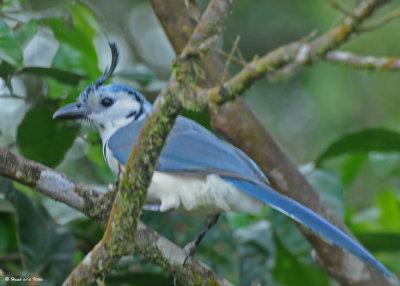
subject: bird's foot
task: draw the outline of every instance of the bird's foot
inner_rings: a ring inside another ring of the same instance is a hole
[[[198,243],[197,245],[196,240],[195,240],[191,242],[187,244],[186,244],[183,250],[184,250],[186,256],[185,257],[183,264],[183,267],[186,263],[186,262],[190,260],[194,255],[197,249]]]
[[[193,257],[201,241],[213,225],[218,221],[220,214],[217,214],[210,216],[207,218],[207,222],[195,239],[184,247],[184,249],[186,256],[183,264],[184,266],[186,262]]]

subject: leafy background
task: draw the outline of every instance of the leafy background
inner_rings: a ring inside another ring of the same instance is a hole
[[[80,127],[79,123],[52,121],[52,113],[59,107],[74,100],[85,87],[98,78],[110,59],[107,41],[116,41],[121,51],[121,62],[112,81],[130,85],[153,100],[168,79],[174,54],[147,1],[94,1],[6,0],[0,2],[0,144],[28,157],[102,190],[113,180],[113,176],[104,164],[99,136],[88,126]],[[334,208],[361,242],[394,273],[400,274],[400,120],[399,73],[373,72],[352,69],[327,63],[322,63],[302,70],[289,78],[277,81],[261,80],[248,91],[246,99],[258,116],[329,204]],[[22,185],[0,178],[0,275],[43,277],[42,285],[58,285],[101,237],[101,232],[95,223],[71,209],[53,201]],[[260,215],[226,214],[206,237],[196,256],[236,284],[243,285],[258,281],[263,285],[336,285],[334,281],[322,271],[311,258],[311,248],[290,220],[266,207]],[[227,22],[227,29],[219,47],[229,52],[236,37],[240,36],[239,48],[245,59],[250,60],[256,53],[261,55],[274,48],[305,36],[315,29],[325,32],[344,17],[328,6],[325,1],[309,0],[302,1],[244,0],[237,2]],[[115,271],[107,277],[107,285],[173,285],[173,277],[138,256],[123,258]],[[399,19],[377,30],[362,34],[343,48],[360,54],[382,56],[400,56]],[[162,234],[182,246],[191,240],[201,228],[203,221],[174,214],[145,213],[143,220]],[[184,113],[205,124],[210,124],[206,114]],[[374,20],[399,6],[396,2],[380,10]],[[341,1],[350,9],[359,1]],[[232,64],[231,72],[237,71],[241,66]],[[198,2],[203,9],[208,2],[203,0]]]

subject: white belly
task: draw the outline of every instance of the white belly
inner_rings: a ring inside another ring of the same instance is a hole
[[[196,176],[198,175],[183,175],[156,171],[153,176],[151,184],[148,190],[147,201],[153,203],[161,203],[160,211],[176,210],[176,211],[198,216],[202,216],[227,212],[237,212],[256,213],[260,212],[264,204],[260,201],[251,197],[235,188],[231,183],[226,182],[216,175]]]
[[[253,214],[260,212],[264,204],[260,201],[240,191],[233,185],[223,180],[217,175],[195,175],[170,173],[155,171],[152,178],[152,181],[148,190],[147,202],[152,203],[160,204],[160,211],[164,212],[172,210],[197,216],[202,216],[228,212],[243,212]],[[114,173],[118,174],[119,170],[117,160],[112,156],[107,156],[107,163]],[[107,155],[112,153],[107,147]],[[121,168],[122,173],[124,168]]]

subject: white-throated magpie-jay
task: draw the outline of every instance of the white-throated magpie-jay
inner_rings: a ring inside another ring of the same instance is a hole
[[[168,137],[157,163],[147,195],[147,202],[161,212],[172,210],[199,216],[213,216],[217,218],[220,213],[232,211],[236,212],[257,213],[267,204],[302,224],[330,242],[346,250],[380,271],[390,278],[394,276],[364,248],[340,230],[312,211],[295,201],[274,191],[265,176],[256,164],[242,151],[223,141],[195,122],[179,115]],[[103,143],[103,155],[108,165],[116,175],[122,171],[139,133],[152,106],[139,92],[122,85],[103,85],[112,74],[118,62],[118,52],[115,44],[110,44],[112,55],[112,63],[100,79],[85,89],[80,95],[78,101],[61,108],[54,114],[53,118],[68,119],[86,119],[93,123],[99,132]]]

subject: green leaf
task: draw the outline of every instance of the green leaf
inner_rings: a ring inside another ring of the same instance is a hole
[[[335,211],[342,218],[344,217],[345,207],[343,197],[343,186],[341,181],[339,177],[333,172],[318,169],[307,175],[307,179],[318,192],[321,196]]]
[[[361,243],[365,247],[373,252],[380,251],[387,251],[391,252],[396,251],[400,251],[400,232],[390,232],[380,231],[376,232],[366,231],[354,231],[353,233],[358,239]]]
[[[387,175],[392,173],[391,172],[398,166],[399,158],[399,153],[389,152],[391,153],[382,153],[372,152],[369,156],[369,160],[371,165],[373,169],[377,175],[382,177]]]
[[[397,274],[397,278],[399,276],[400,272],[400,252],[398,251],[394,251],[392,252],[384,252],[378,253],[376,254],[376,258],[389,268],[388,269],[392,271],[392,273]],[[393,284],[398,286],[400,285],[398,280],[397,279],[397,284]]]
[[[61,162],[66,153],[72,145],[79,130],[79,128],[76,124],[69,122],[54,120],[52,118],[54,110],[47,107],[34,107],[28,111],[18,128],[17,135],[17,142],[18,148],[22,155],[23,155],[30,159],[37,161],[50,167],[54,167]]]
[[[46,278],[45,283],[40,285],[52,285],[59,284],[69,272],[71,268],[71,263],[75,246],[75,242],[68,229],[64,227],[56,226],[48,214],[46,210],[41,204],[38,199],[28,197],[17,190],[12,188],[5,191],[6,198],[14,205],[17,224],[18,240],[24,268],[31,273],[34,273]]]
[[[43,76],[50,77],[62,83],[70,85],[77,85],[83,79],[87,78],[86,76],[82,75],[72,72],[56,68],[36,67],[26,67],[18,71],[18,73],[25,74],[31,74],[39,76]]]
[[[33,38],[37,31],[38,26],[37,21],[33,20],[30,21],[26,23],[25,23],[18,27],[15,31],[16,36],[18,39],[19,44],[22,49],[26,47],[26,46],[32,38]]]
[[[112,181],[114,179],[114,175],[113,174],[107,165],[104,159],[102,151],[102,145],[100,144],[96,144],[94,145],[89,145],[87,149],[87,155],[90,160],[93,164],[97,173],[108,182]]]
[[[97,57],[94,50],[93,46],[85,51],[65,43],[61,42],[59,49],[56,54],[53,60],[52,66],[59,69],[69,70],[82,75],[87,75],[93,80],[97,78],[100,73],[97,64]]]
[[[115,76],[117,76],[132,81],[136,81],[140,83],[141,85],[146,86],[157,78],[155,73],[148,67],[144,65],[140,64],[137,65],[133,66],[132,66],[116,73]]]
[[[344,154],[366,152],[394,152],[400,152],[400,133],[382,128],[369,128],[346,135],[331,144],[316,160],[316,165],[320,166],[324,160],[339,156]]]
[[[4,60],[10,64],[15,66],[22,67],[23,58],[22,55],[22,51],[17,39],[15,35],[12,31],[4,21],[0,19],[0,59]]]
[[[238,245],[239,261],[239,267],[240,285],[250,285],[255,282],[259,283],[262,285],[271,285],[274,283],[272,275],[273,269],[275,262],[275,256],[276,250],[270,224],[264,220],[249,226],[237,229],[234,233],[235,240]]]
[[[52,66],[56,68],[75,72],[87,76],[92,80],[96,79],[100,73],[97,64],[97,55],[93,45],[93,40],[97,34],[96,29],[97,23],[93,13],[85,5],[78,3],[66,4],[67,9],[70,11],[73,24],[71,25],[63,19],[59,18],[53,18],[41,20],[41,22],[52,30],[56,39],[60,42],[60,46],[53,60]]]
[[[270,221],[273,226],[274,233],[275,235],[289,252],[293,254],[300,255],[305,253],[309,253],[311,247],[307,241],[296,226],[293,220],[287,216],[275,210],[270,213]]]
[[[0,77],[3,78],[8,89],[9,89],[12,95],[13,91],[13,90],[11,82],[13,76],[16,70],[16,67],[12,65],[5,61],[2,61],[0,64]]]
[[[341,163],[340,170],[340,176],[345,186],[348,186],[352,184],[356,178],[360,171],[364,165],[368,157],[367,154],[362,153],[360,154],[350,154],[342,164]]]
[[[329,276],[322,271],[318,269],[314,263],[305,263],[301,261],[299,255],[294,255],[289,251],[285,247],[280,241],[279,239],[275,239],[277,247],[277,252],[276,265],[274,269],[274,278],[278,281],[287,286],[309,285],[310,286],[314,285],[317,286],[329,285]]]
[[[233,213],[228,213],[225,215],[230,225],[234,230],[248,226],[250,223],[249,215],[244,213],[235,213],[231,212]]]
[[[376,200],[376,205],[380,208],[381,212],[381,216],[380,216],[379,220],[384,229],[388,231],[396,231],[400,232],[400,203],[398,199],[395,190],[387,189],[380,192]]]
[[[10,192],[12,189],[12,185],[11,181],[5,178],[0,177],[0,198],[1,196],[0,203],[0,255],[4,254],[8,252],[17,252],[18,250],[16,233],[15,226],[15,220],[12,214],[14,213],[14,207],[5,197],[6,192]]]
[[[200,124],[204,127],[210,130],[212,129],[211,125],[211,121],[209,113],[206,111],[199,112],[187,110],[182,110],[180,114],[193,120]]]

